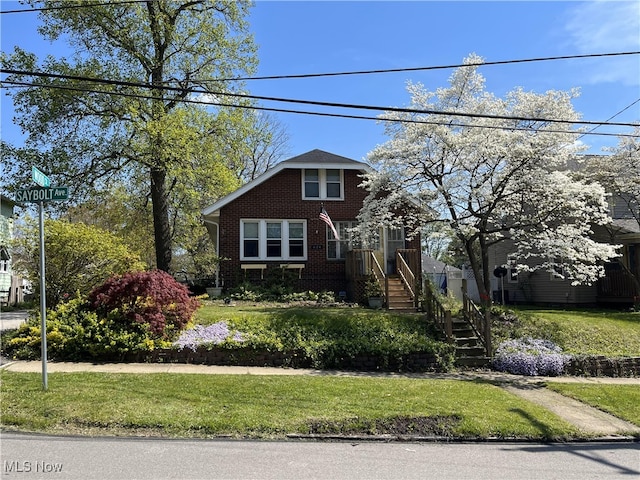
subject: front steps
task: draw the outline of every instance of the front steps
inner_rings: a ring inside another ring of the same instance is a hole
[[[482,367],[487,366],[490,360],[486,355],[485,349],[470,325],[463,319],[453,318],[453,334],[456,351],[456,366],[467,367]]]
[[[401,279],[396,276],[391,276],[387,278],[388,284],[388,289],[387,308],[390,310],[412,312],[416,312],[415,304],[413,299],[407,291]]]

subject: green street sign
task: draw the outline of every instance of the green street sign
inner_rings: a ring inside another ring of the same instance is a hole
[[[44,202],[53,201],[68,200],[68,187],[50,187],[48,188],[34,188],[18,190],[16,194],[16,201],[24,203]]]
[[[50,180],[44,173],[34,166],[32,166],[32,178],[35,183],[41,187],[50,187]]]

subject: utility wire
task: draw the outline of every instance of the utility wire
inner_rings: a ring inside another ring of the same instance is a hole
[[[446,122],[414,118],[406,119],[389,119],[369,116],[307,111],[267,107],[252,105],[232,104],[183,98],[175,100],[184,103],[195,104],[219,107],[226,107],[283,113],[298,114],[349,119],[357,119],[381,121],[400,123],[408,123],[438,125],[466,128],[482,128],[486,129],[537,132],[542,130],[535,128],[512,126],[468,124],[453,122]],[[119,92],[110,92],[63,85],[45,85],[26,82],[11,81],[7,82],[19,86],[32,86],[71,91],[79,91],[89,93],[106,94],[130,98],[134,98],[146,100],[163,100],[162,98],[139,94]],[[584,133],[589,135],[624,137],[636,138],[634,134],[598,132],[599,133]],[[545,129],[544,133],[577,134],[583,134],[579,131]]]
[[[487,66],[563,60],[589,58],[638,55],[640,51],[605,53],[557,56],[493,61],[474,62],[474,63],[419,67],[411,67],[391,69],[377,69],[357,71],[329,72],[320,73],[243,77],[202,80],[198,81],[206,82],[244,81],[257,80],[292,79],[360,75],[436,70],[466,67]],[[69,4],[52,7],[0,11],[1,14],[23,13],[56,10],[87,8],[99,6],[111,6],[144,3],[148,0],[121,0],[123,1],[88,4]]]
[[[88,4],[78,4],[68,3],[64,5],[48,7],[44,7],[28,9],[24,9],[0,11],[0,14],[27,13],[34,12],[39,12],[57,10],[88,8],[102,6],[113,6],[129,4],[146,3],[148,0],[121,0],[123,1]]]
[[[622,126],[627,127],[638,127],[640,124],[621,122],[610,122],[575,120],[552,119],[517,116],[467,113],[467,112],[442,111],[426,109],[415,109],[396,107],[388,107],[305,100],[222,92],[216,92],[187,88],[183,88],[124,81],[119,81],[71,75],[54,74],[10,69],[0,68],[1,73],[50,78],[91,82],[116,86],[121,86],[178,92],[183,95],[190,94],[198,94],[222,96],[244,99],[269,101],[317,106],[402,113],[413,114],[444,115],[449,116],[503,120],[530,121],[535,122],[568,124]],[[41,87],[47,85],[33,84]],[[180,99],[170,99],[175,101]]]
[[[639,102],[640,102],[640,97],[633,102],[622,109],[604,121],[607,122],[611,120],[624,112]],[[586,135],[594,134],[592,133],[598,128],[603,125],[596,126],[579,136],[576,140],[580,140],[582,138]]]
[[[264,76],[243,77],[207,80],[203,81],[240,81],[259,80],[290,79],[307,78],[373,74],[436,70],[457,68],[515,64],[522,63],[588,58],[636,55],[640,54],[640,51],[589,54],[545,57],[492,61],[475,62],[462,64],[457,64],[433,66],[386,69],[335,72],[303,74]]]

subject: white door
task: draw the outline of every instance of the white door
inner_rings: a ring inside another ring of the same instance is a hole
[[[389,275],[396,273],[396,250],[405,248],[404,229],[400,228],[398,229],[387,229],[386,234],[386,273]]]

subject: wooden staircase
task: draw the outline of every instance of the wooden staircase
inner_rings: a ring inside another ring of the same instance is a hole
[[[485,348],[469,323],[463,318],[452,318],[452,328],[453,340],[456,350],[456,365],[467,367],[482,367],[487,365],[491,361],[486,355]]]
[[[410,293],[406,289],[404,284],[399,276],[389,276],[387,279],[387,290],[388,294],[387,299],[387,308],[390,310],[410,312],[414,312],[417,311],[414,300]]]
[[[491,359],[487,352],[491,352],[490,331],[487,327],[487,322],[489,318],[484,316],[481,312],[466,295],[466,282],[463,280],[463,308],[460,317],[454,317],[451,311],[444,308],[436,296],[430,289],[426,289],[423,305],[428,317],[433,321],[442,334],[442,339],[455,346],[456,365],[463,367],[483,367],[490,363]],[[485,335],[482,339],[479,335],[481,331]]]

